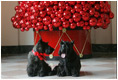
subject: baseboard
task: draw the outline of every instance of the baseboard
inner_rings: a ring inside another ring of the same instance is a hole
[[[12,54],[16,54],[16,53],[18,54],[21,53],[19,54],[24,53],[28,53],[30,50],[31,52],[31,50],[33,46],[34,45],[24,45],[26,46],[22,45],[24,46],[1,46],[1,53],[4,54],[9,54],[7,53]],[[117,44],[92,44],[92,52],[117,52]]]
[[[117,52],[117,44],[92,44],[92,52]]]

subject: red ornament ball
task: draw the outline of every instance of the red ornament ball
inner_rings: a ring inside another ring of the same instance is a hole
[[[48,27],[46,26],[44,26],[44,30],[48,30]]]
[[[67,19],[69,19],[71,16],[71,12],[69,11],[64,11],[63,16]]]
[[[74,7],[77,12],[80,12],[82,9],[82,5],[80,4],[76,4]]]
[[[57,17],[55,17],[52,21],[52,22],[55,27],[59,27],[61,24],[61,20]]]
[[[71,29],[73,29],[77,26],[76,25],[75,23],[71,23],[70,26]]]
[[[75,13],[74,15],[73,13],[73,18],[75,22],[77,22],[81,20],[81,15],[79,13]]]
[[[43,23],[41,22],[37,22],[36,27],[37,25],[38,29],[43,29]]]
[[[46,26],[47,25],[51,23],[51,18],[49,16],[45,16],[47,17],[43,18],[43,22]]]
[[[89,21],[90,26],[96,26],[97,22],[97,19],[95,18],[91,18]]]
[[[68,28],[69,26],[69,21],[64,21],[62,25],[63,25],[64,28]]]

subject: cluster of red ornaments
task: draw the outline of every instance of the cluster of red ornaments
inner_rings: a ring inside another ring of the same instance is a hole
[[[115,15],[111,12],[110,5],[109,6],[108,1],[18,1],[19,5],[15,7],[16,14],[11,19],[12,23],[13,21],[13,26],[16,28],[21,29],[21,31],[22,31],[26,30],[27,32],[30,28],[34,28],[36,31],[41,30],[48,30],[53,31],[53,29],[58,28],[60,30],[62,30],[62,28],[68,28],[75,29],[77,27],[83,27],[84,30],[89,29],[92,27],[96,28],[95,29],[100,27],[104,29],[107,28],[109,23],[110,23],[110,18],[111,20],[114,16]]]

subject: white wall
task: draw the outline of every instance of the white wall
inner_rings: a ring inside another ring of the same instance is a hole
[[[18,2],[16,1],[2,1],[1,4],[1,16],[2,14],[1,18],[2,22],[1,23],[1,45],[4,46],[8,46],[23,45],[33,45],[34,44],[33,41],[33,36],[34,38],[33,34],[33,30],[31,28],[30,30],[26,32],[25,30],[25,32],[21,32],[20,30],[13,28],[11,20],[11,17],[15,15],[15,12],[14,7],[18,5]]]
[[[2,19],[1,24],[1,45],[3,46],[7,46],[22,45],[33,45],[34,43],[33,44],[34,40],[33,41],[34,37],[33,39],[34,35],[33,37],[33,30],[31,29],[30,31],[24,32],[19,31],[21,30],[15,29],[13,28],[11,20],[11,17],[14,16],[15,12],[14,7],[18,5],[18,2],[16,1],[2,1],[1,4],[1,21]],[[114,19],[111,20],[111,23],[108,28],[104,30],[102,29],[92,29],[91,34],[91,42],[94,44],[115,44],[117,43],[116,38],[117,38],[116,33],[117,26],[116,25],[117,20],[116,19],[117,16],[116,15],[117,10],[116,7],[117,5],[116,4],[117,2],[115,1],[110,2],[111,4],[111,9],[113,12],[115,16]]]

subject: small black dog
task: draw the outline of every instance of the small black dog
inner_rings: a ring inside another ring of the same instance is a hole
[[[80,72],[81,65],[79,56],[76,54],[73,48],[74,41],[71,42],[65,41],[62,40],[60,44],[60,47],[59,54],[61,58],[58,65],[56,66],[50,74],[50,75],[54,75],[57,74],[59,76],[79,76]]]
[[[28,57],[28,59],[27,72],[28,76],[34,77],[32,76],[37,76],[37,75],[42,77],[43,76],[49,76],[47,75],[51,72],[51,68],[44,60],[45,58],[44,53],[49,54],[51,54],[52,53],[54,49],[53,48],[49,46],[47,42],[43,42],[41,38],[40,39],[37,44],[33,47],[32,51],[29,52]]]

